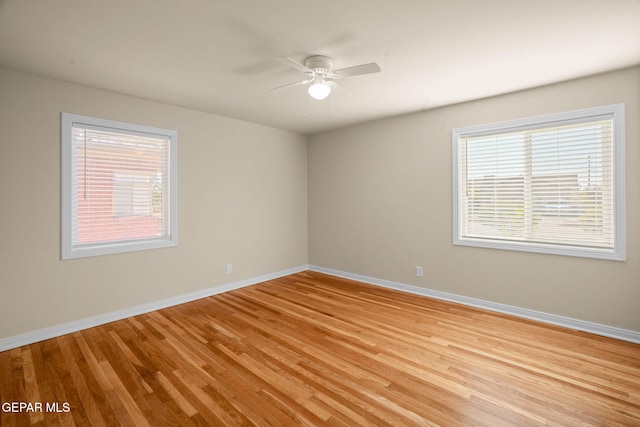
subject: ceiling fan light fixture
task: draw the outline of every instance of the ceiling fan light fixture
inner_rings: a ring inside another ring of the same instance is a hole
[[[328,97],[331,91],[331,87],[328,85],[324,79],[318,79],[308,88],[308,92],[311,97],[317,100],[322,100]]]

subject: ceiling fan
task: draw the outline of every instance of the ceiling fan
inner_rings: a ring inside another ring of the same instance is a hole
[[[288,57],[278,57],[278,59],[293,68],[306,74],[307,78],[303,80],[290,83],[271,89],[274,90],[296,85],[303,85],[312,83],[308,88],[308,92],[310,96],[317,100],[325,99],[331,93],[331,87],[328,83],[336,80],[359,75],[380,72],[380,67],[375,63],[370,63],[334,70],[333,67],[333,60],[327,56],[314,55],[305,59],[304,65]]]

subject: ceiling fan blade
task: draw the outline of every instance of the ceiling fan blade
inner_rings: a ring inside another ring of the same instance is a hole
[[[291,86],[302,85],[309,83],[309,81],[308,80],[304,80],[302,81],[298,81],[289,83],[276,87],[269,89],[269,91],[273,91]]]
[[[369,63],[368,64],[364,64],[356,66],[344,68],[343,69],[335,70],[334,71],[338,76],[340,78],[344,78],[359,75],[380,72],[381,70],[377,63]]]
[[[280,56],[281,57],[276,57],[278,60],[291,67],[295,69],[304,73],[313,73],[313,71],[304,65],[288,57]]]

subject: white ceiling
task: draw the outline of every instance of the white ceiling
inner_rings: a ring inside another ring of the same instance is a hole
[[[378,118],[481,98],[640,64],[640,0],[255,0],[0,0],[0,64],[6,67],[135,96],[308,134]],[[268,89],[305,77],[273,58],[287,55],[301,62],[311,53],[331,56],[337,69],[375,61],[381,66],[381,73],[349,78],[324,101],[312,101],[302,85],[274,91]]]

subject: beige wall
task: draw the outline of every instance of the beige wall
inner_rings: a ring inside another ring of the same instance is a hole
[[[640,114],[640,67],[531,90],[374,122],[312,136],[309,143],[309,264],[423,287],[636,331],[640,331],[640,158],[638,118]],[[626,103],[626,192],[627,262],[619,262],[456,246],[452,245],[452,206],[451,129],[455,128],[610,104]],[[416,265],[424,266],[424,278],[415,278]]]
[[[0,271],[0,339],[162,299],[306,264],[307,258],[307,138],[294,133],[75,85],[0,69]],[[179,245],[173,248],[64,261],[60,259],[60,112],[69,112],[178,130]],[[229,276],[225,272],[225,263],[232,263],[234,271]]]

